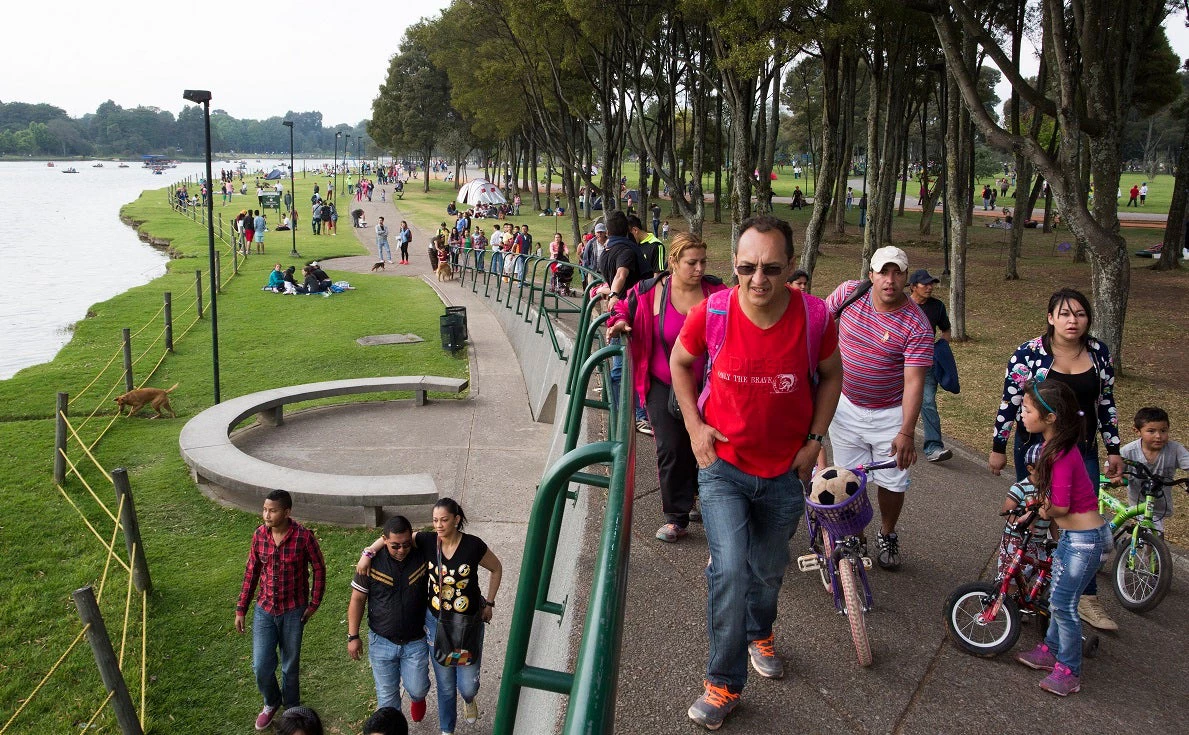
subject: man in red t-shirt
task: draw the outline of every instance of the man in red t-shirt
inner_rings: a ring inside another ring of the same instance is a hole
[[[870,290],[838,312],[859,286],[859,281],[845,281],[825,300],[832,313],[838,314],[838,342],[844,368],[842,395],[829,431],[836,465],[854,467],[896,457],[897,468],[873,471],[881,516],[877,561],[885,569],[899,568],[901,561],[896,526],[909,484],[908,467],[916,462],[914,431],[922,406],[925,377],[933,362],[933,328],[923,310],[905,294],[908,269],[907,255],[897,247],[887,246],[876,250],[871,259]]]
[[[793,268],[793,237],[788,223],[771,216],[759,216],[743,222],[734,264],[740,285],[728,291],[721,346],[709,369],[709,397],[699,412],[694,363],[708,353],[707,300],[691,310],[674,347],[670,364],[674,387],[699,467],[698,482],[704,527],[711,559],[707,567],[709,652],[704,694],[688,709],[690,720],[715,730],[738,703],[747,677],[748,659],[759,675],[771,678],[783,677],[783,663],[775,654],[773,625],[788,555],[788,543],[803,512],[803,484],[815,462],[842,388],[842,369],[835,329],[818,300],[784,285]],[[818,326],[817,364],[811,366],[806,331],[815,315]]]

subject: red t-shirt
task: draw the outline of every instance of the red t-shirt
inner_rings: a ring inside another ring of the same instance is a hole
[[[799,292],[792,291],[792,299],[782,318],[769,329],[760,329],[747,317],[738,301],[738,286],[731,290],[725,340],[709,375],[710,393],[704,408],[705,421],[727,437],[729,441],[716,443],[715,450],[719,457],[749,474],[766,478],[776,477],[789,471],[793,459],[804,443],[812,421],[813,397],[805,334],[805,309]],[[706,312],[708,301],[703,301],[691,310],[679,336],[683,347],[694,356],[706,354]],[[837,334],[833,324],[828,324],[820,342],[819,361],[829,357],[837,348]]]

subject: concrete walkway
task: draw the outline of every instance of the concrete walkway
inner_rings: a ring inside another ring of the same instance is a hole
[[[1120,626],[1118,633],[1102,635],[1099,655],[1085,662],[1083,691],[1064,702],[1036,687],[1041,676],[1015,662],[1009,653],[992,660],[971,657],[948,642],[943,615],[944,600],[957,585],[993,575],[993,557],[1004,522],[996,515],[1010,482],[988,473],[984,457],[951,444],[957,456],[941,464],[920,463],[913,470],[913,482],[900,525],[905,566],[895,573],[872,568],[870,578],[877,608],[867,619],[875,660],[869,669],[858,668],[845,618],[836,615],[816,573],[800,573],[793,561],[786,572],[776,627],[777,652],[786,660],[786,678],[766,681],[751,672],[741,703],[720,731],[737,733],[1007,733],[1025,723],[1029,732],[1186,732],[1182,687],[1189,676],[1189,660],[1173,652],[1189,648],[1189,628],[1183,622],[1189,599],[1189,564],[1178,553],[1173,590],[1157,609],[1142,616],[1126,612],[1116,603],[1106,575],[1098,575],[1101,600]],[[616,732],[631,735],[705,732],[687,720],[686,709],[700,693],[707,657],[705,565],[708,559],[704,532],[698,525],[678,544],[665,544],[652,537],[662,522],[653,442],[641,436],[639,441],[629,597],[619,683]],[[792,559],[809,551],[803,522],[789,545]],[[1041,640],[1037,625],[1025,625],[1016,650],[1025,650]]]
[[[900,572],[871,571],[877,610],[867,618],[876,661],[869,670],[857,667],[845,620],[837,616],[815,573],[801,574],[793,563],[786,574],[776,629],[778,652],[785,658],[787,675],[783,680],[750,679],[741,704],[722,730],[739,733],[1003,733],[1024,724],[1034,732],[1185,732],[1182,683],[1189,678],[1189,660],[1174,652],[1189,647],[1189,628],[1183,624],[1183,612],[1189,605],[1189,565],[1178,551],[1173,590],[1158,609],[1142,616],[1125,612],[1115,602],[1106,576],[1099,576],[1102,599],[1122,630],[1103,635],[1099,657],[1086,661],[1083,691],[1064,702],[1038,690],[1039,675],[1013,662],[1009,654],[987,661],[957,650],[946,638],[941,607],[953,587],[988,575],[1003,523],[996,513],[1010,482],[987,473],[984,456],[950,443],[958,456],[943,464],[918,463],[901,525],[905,566]],[[468,401],[426,407],[443,416],[426,424],[427,409],[418,410],[416,430],[406,431],[399,403],[307,412],[310,418],[287,417],[284,447],[271,442],[257,450],[279,462],[337,459],[366,473],[384,456],[368,448],[398,448],[402,460],[432,453],[448,459],[428,463],[441,489],[460,500],[474,523],[469,529],[489,542],[506,566],[499,606],[485,645],[480,724],[458,726],[461,733],[490,732],[499,675],[532,491],[542,473],[552,427],[531,422],[521,368],[484,299],[453,283],[442,289],[449,302],[467,306],[470,322],[472,395]],[[680,544],[665,544],[652,537],[661,520],[653,440],[638,434],[637,483],[630,576],[616,714],[617,733],[640,735],[701,732],[686,719],[686,709],[700,692],[707,653],[704,568],[707,557],[704,533],[697,525]],[[428,276],[427,235],[415,227],[410,266],[390,266],[385,276]],[[582,609],[600,527],[588,522],[579,567],[587,577],[570,609]],[[329,260],[330,271],[367,272],[377,260],[373,255]],[[402,216],[392,203],[361,203],[372,226],[380,214],[397,226]],[[793,559],[807,550],[803,525],[789,545]],[[1036,626],[1025,625],[1017,650],[1040,639]],[[435,732],[432,702],[429,717],[410,731],[420,734]],[[374,231],[354,230],[374,254]],[[601,510],[591,507],[590,518],[601,518]],[[342,418],[320,420],[320,412]]]
[[[422,278],[439,291],[446,304],[466,307],[469,325],[470,392],[465,400],[439,400],[419,408],[404,400],[315,409],[287,415],[283,427],[249,430],[236,443],[255,456],[283,465],[305,469],[335,467],[348,474],[432,473],[441,495],[456,498],[468,515],[467,531],[483,539],[503,563],[503,578],[492,623],[487,627],[479,699],[481,718],[476,726],[463,723],[460,710],[458,732],[470,735],[491,731],[529,513],[536,486],[543,473],[554,427],[532,421],[520,364],[484,298],[458,286],[458,280],[439,284],[431,277],[425,248],[430,236],[409,221],[414,233],[409,266],[388,265],[382,276]],[[380,216],[387,218],[395,257],[399,258],[395,235],[402,216],[391,203],[381,204],[376,196],[372,204],[351,202],[346,210],[364,208],[369,228],[352,230],[349,215],[339,218],[342,235],[353,233],[375,254],[374,226]],[[337,281],[340,273],[369,273],[378,257],[369,255],[323,260],[323,265]],[[433,688],[425,721],[411,724],[410,732],[417,735],[438,734]]]

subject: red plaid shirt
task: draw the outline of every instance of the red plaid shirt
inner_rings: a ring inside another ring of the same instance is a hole
[[[253,535],[240,595],[236,608],[237,614],[245,614],[259,581],[260,587],[257,602],[266,613],[278,616],[302,606],[318,609],[325,589],[325,563],[317,541],[312,531],[291,520],[289,530],[279,545],[273,542],[271,530],[265,525],[260,525]],[[311,595],[307,566],[313,570],[313,586]]]

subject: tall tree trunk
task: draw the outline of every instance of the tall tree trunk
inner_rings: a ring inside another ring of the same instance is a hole
[[[1173,193],[1164,233],[1161,256],[1152,267],[1156,270],[1178,269],[1182,249],[1185,245],[1185,223],[1189,201],[1185,190],[1189,187],[1189,125],[1186,125],[1181,142],[1180,151],[1177,161]]]
[[[723,155],[723,149],[725,144],[724,131],[724,102],[722,92],[719,88],[716,97],[716,119],[717,131],[715,151],[714,182],[714,199],[713,222],[719,225],[722,221],[722,201],[723,197],[722,174],[724,160]]]
[[[949,314],[951,322],[951,333],[954,341],[965,341],[967,337],[965,318],[965,287],[968,213],[973,206],[969,172],[966,167],[970,159],[966,154],[970,142],[968,138],[969,118],[966,107],[958,103],[960,96],[956,81],[948,74],[945,82],[949,86],[946,134],[946,195],[948,206],[950,226],[949,267],[951,278],[949,286]],[[964,44],[966,53],[973,53],[968,44]]]
[[[801,255],[800,267],[810,274],[812,280],[824,228],[834,200],[835,182],[839,169],[838,165],[843,152],[839,150],[840,139],[843,134],[841,122],[841,110],[843,103],[841,84],[843,58],[841,41],[835,36],[820,42],[822,70],[822,90],[821,166],[819,176],[815,182],[813,210],[806,228],[805,245]],[[827,10],[839,4],[840,0],[832,0]]]
[[[837,159],[834,170],[839,182],[835,190],[842,198],[835,197],[834,202],[845,202],[845,192],[849,185],[855,141],[855,95],[858,61],[858,55],[848,46],[844,46],[840,60],[841,82],[841,93],[843,97],[843,106],[839,118],[840,128],[834,150]],[[834,216],[835,234],[842,236],[846,234],[846,213],[845,206],[835,207]],[[858,201],[858,195],[853,200]]]

